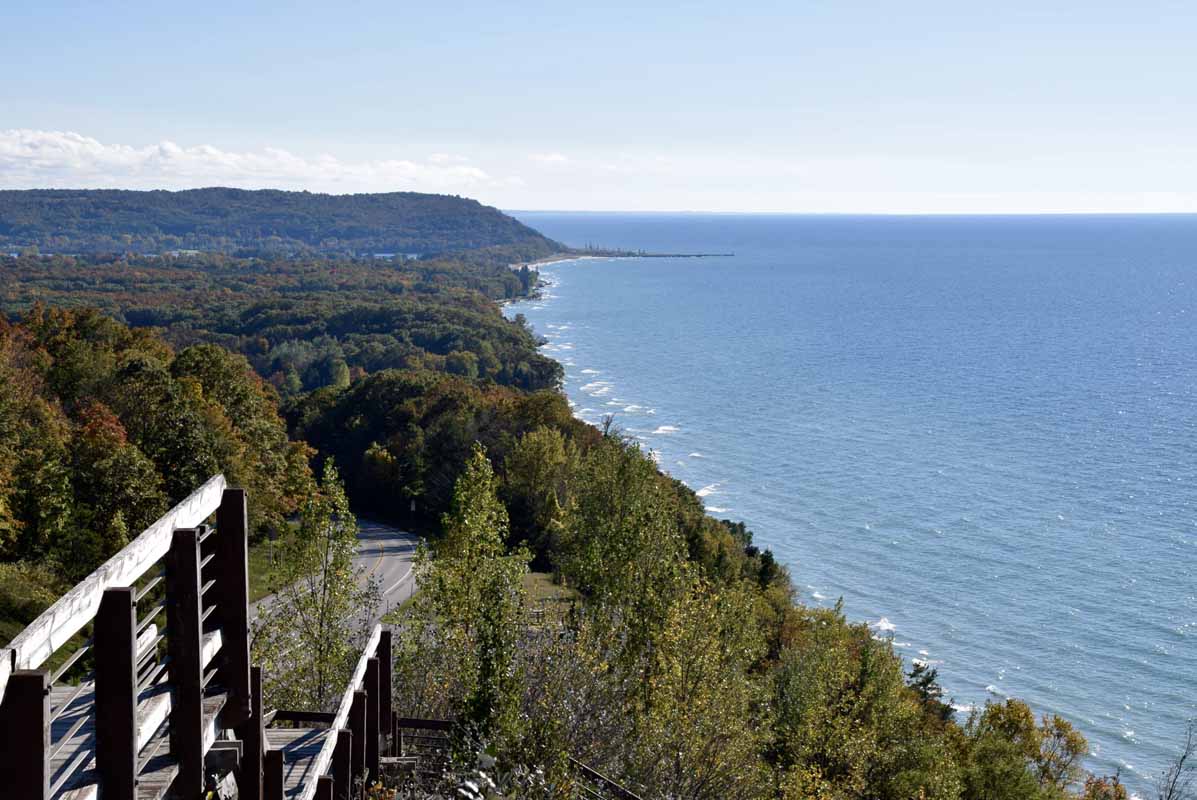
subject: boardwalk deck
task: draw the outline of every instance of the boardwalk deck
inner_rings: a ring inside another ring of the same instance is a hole
[[[218,738],[234,735],[241,743],[236,776],[242,796],[250,800],[327,800],[334,791],[346,797],[354,779],[379,774],[379,762],[390,744],[391,636],[375,624],[335,713],[285,712],[301,724],[322,723],[330,727],[265,729],[260,670],[250,664],[248,620],[248,514],[245,490],[227,488],[223,476],[215,476],[44,612],[0,652],[0,794],[6,800],[162,800],[168,797],[197,798],[203,793],[209,767],[232,768],[227,755],[208,757]],[[91,626],[91,637],[53,672],[41,666],[73,636]],[[82,684],[70,682],[90,664],[93,668]],[[215,513],[216,528],[199,524]],[[165,611],[166,628],[157,624]]]
[[[86,687],[51,725],[51,752],[56,753],[51,762],[51,786],[77,759],[84,759],[86,763],[50,797],[54,800],[90,800],[97,797],[95,762],[94,690]],[[163,796],[178,770],[177,766],[169,755],[169,733],[163,725],[169,714],[172,701],[169,685],[159,684],[144,691],[139,695],[138,710],[139,725],[138,742],[141,759],[152,756],[139,772],[139,800],[157,800]],[[204,698],[205,744],[210,745],[215,740],[219,725],[219,716],[227,699],[225,693],[213,693]],[[51,693],[51,706],[56,709],[70,700],[77,688],[69,687],[55,687]],[[76,728],[81,719],[82,723],[67,740],[66,735]]]
[[[283,780],[283,796],[288,799],[300,797],[309,784],[314,784],[318,775],[314,774],[317,758],[329,733],[328,729],[267,729],[266,734],[267,744],[271,750],[281,750],[284,755]]]

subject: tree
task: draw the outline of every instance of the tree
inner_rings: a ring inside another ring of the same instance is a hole
[[[1187,726],[1183,743],[1180,752],[1164,772],[1158,778],[1156,784],[1158,800],[1192,800],[1197,797],[1197,720],[1190,720]]]
[[[953,719],[954,711],[950,703],[946,703],[942,701],[943,690],[939,683],[937,670],[928,666],[925,662],[916,662],[909,675],[908,684],[916,693],[926,712],[932,717],[944,723]]]
[[[650,458],[637,447],[610,436],[589,450],[580,467],[575,494],[562,535],[561,572],[594,603],[611,606],[636,624],[630,630],[624,661],[630,666],[658,634],[673,603],[688,587],[684,542],[674,516],[676,498]]]
[[[906,686],[901,661],[888,642],[876,641],[866,625],[848,625],[839,607],[833,609],[799,609],[789,624],[794,628],[773,675],[776,716],[774,745],[780,767],[787,773],[787,797],[853,797],[883,800],[904,800],[908,798],[958,798],[961,792],[960,771],[941,727],[930,723],[915,693]]]
[[[578,469],[579,457],[576,445],[559,430],[542,425],[522,436],[504,461],[505,482],[504,495],[511,513],[513,530],[518,540],[525,541],[546,567],[549,563],[548,554],[558,549],[567,507],[571,504],[570,485]]]
[[[1129,800],[1129,795],[1126,789],[1122,784],[1118,775],[1097,778],[1099,777],[1087,776],[1079,800]]]
[[[275,597],[265,602],[254,629],[253,650],[268,679],[264,689],[269,703],[275,706],[311,710],[331,710],[349,679],[354,663],[374,619],[380,597],[375,582],[365,580],[364,570],[352,566],[357,547],[357,526],[335,468],[330,460],[325,465],[319,490],[302,507],[299,527],[286,539]]]
[[[75,515],[75,522],[69,534],[55,543],[55,550],[65,573],[73,579],[82,578],[122,548],[168,508],[167,500],[161,488],[161,479],[154,466],[126,437],[124,428],[114,413],[102,404],[93,401],[78,411],[78,427],[71,442]]]
[[[524,614],[525,596],[522,581],[529,558],[524,550],[506,556],[507,513],[497,496],[497,482],[484,449],[476,443],[455,485],[450,509],[442,518],[443,537],[433,553],[421,547],[416,563],[416,580],[421,589],[406,625],[401,631],[396,683],[402,696],[422,710],[447,712],[472,726],[475,735],[508,746],[517,739],[522,686],[516,660],[516,644]],[[443,679],[417,687],[404,686],[407,677],[425,670],[428,664],[437,664]]]
[[[763,797],[769,793],[769,772],[762,757],[771,720],[759,672],[755,668],[764,652],[764,640],[753,621],[751,594],[740,587],[719,588],[700,579],[672,605],[645,666],[652,689],[647,706],[635,708],[637,746],[627,773],[636,783],[649,789],[651,795],[714,800]]]

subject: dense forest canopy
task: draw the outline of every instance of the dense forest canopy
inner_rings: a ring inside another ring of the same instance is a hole
[[[62,307],[93,307],[129,325],[158,327],[175,347],[214,342],[244,355],[287,398],[328,385],[347,385],[352,378],[389,368],[437,370],[531,390],[554,388],[562,377],[560,365],[537,352],[537,341],[523,323],[506,319],[492,300],[525,296],[535,290],[539,275],[527,266],[511,269],[511,263],[543,255],[539,245],[499,246],[435,259],[407,261],[313,257],[297,258],[238,258],[211,253],[166,257],[134,256],[0,256],[0,312],[15,320],[39,303]]]
[[[536,245],[553,250],[564,249],[511,217],[473,200],[455,196],[402,192],[379,194],[334,195],[284,191],[209,188],[179,191],[77,190],[0,190],[0,248],[13,251],[32,246],[52,253],[161,253],[174,250],[197,250],[228,253],[291,253],[428,255],[500,245]]]

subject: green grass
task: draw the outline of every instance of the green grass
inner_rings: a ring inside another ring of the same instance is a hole
[[[283,533],[273,544],[273,563],[271,554],[272,544],[267,538],[250,544],[248,555],[249,602],[254,602],[272,593],[272,589],[277,587],[279,576],[279,565],[283,557],[286,533]]]
[[[542,572],[530,572],[523,577],[523,587],[527,595],[529,609],[539,610],[543,609],[544,614],[536,614],[547,620],[563,620],[571,605],[579,596],[576,590],[555,582],[553,575]],[[419,595],[418,589],[400,605],[383,616],[382,621],[386,624],[400,624],[410,611],[412,599]]]
[[[559,622],[564,620],[575,601],[579,596],[576,590],[555,582],[553,574],[540,572],[530,572],[524,576],[523,585],[527,595],[531,621],[535,624],[554,621]]]
[[[0,647],[5,646],[70,587],[50,570],[40,565],[29,563],[0,564]],[[85,641],[91,629],[87,626],[58,649],[41,667],[53,671],[77,650]],[[89,656],[70,670],[72,674],[84,668]]]
[[[523,583],[524,588],[528,595],[529,602],[534,604],[543,603],[568,603],[578,597],[576,590],[555,582],[552,574],[541,572],[529,572],[524,576]]]

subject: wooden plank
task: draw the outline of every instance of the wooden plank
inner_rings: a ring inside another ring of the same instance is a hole
[[[52,605],[7,645],[13,652],[12,669],[36,669],[95,617],[104,591],[108,588],[130,586],[168,551],[175,529],[198,525],[218,508],[226,483],[224,475],[216,475],[143,532],[130,543]],[[0,671],[0,698],[8,677]]]
[[[21,670],[10,674],[10,690],[0,704],[0,729],[3,733],[3,745],[0,749],[0,784],[4,789],[5,796],[31,800],[42,800],[49,796],[50,778],[49,748],[50,744],[50,701],[48,672],[41,670]]]
[[[10,648],[0,648],[0,699],[2,699],[4,689],[13,670],[13,666],[15,662],[15,652]]]
[[[447,731],[453,730],[455,723],[449,720],[425,719],[416,718],[396,717],[396,724],[399,728]]]
[[[367,662],[366,677],[364,683],[364,688],[366,695],[366,739],[365,764],[368,780],[372,783],[378,780],[380,754],[379,749],[380,727],[379,688],[379,666],[377,658],[369,658]]]
[[[95,738],[96,764],[105,800],[135,800],[137,767],[136,607],[134,590],[130,587],[105,589],[95,621],[94,637],[95,657],[95,728],[103,734]]]
[[[201,737],[202,751],[205,756],[217,740],[224,726],[221,716],[227,701],[227,696],[224,692],[205,696],[202,701],[203,724]]]
[[[354,782],[365,778],[366,728],[366,694],[363,690],[354,691],[354,699],[351,709],[349,725],[352,734],[351,765],[351,772]]]
[[[215,614],[224,633],[225,652],[218,679],[231,697],[226,711],[228,724],[232,727],[249,718],[251,710],[248,586],[248,524],[247,495],[245,489],[225,489],[217,512],[214,557],[212,564],[215,596],[218,606]]]
[[[284,756],[282,751],[273,749],[266,752],[264,762],[264,771],[263,786],[264,800],[283,800],[284,792],[283,772],[284,768]]]
[[[334,793],[336,800],[351,800],[352,774],[352,732],[345,728],[333,730],[329,737],[335,741],[332,768],[335,781]]]
[[[277,710],[272,721],[279,722],[288,722],[317,723],[330,724],[335,721],[335,712],[320,712]]]
[[[148,744],[151,750],[157,747],[157,754],[144,765],[138,775],[137,800],[161,800],[171,788],[178,773],[178,763],[169,753],[169,730],[161,730]]]
[[[389,734],[392,729],[393,710],[392,644],[392,635],[390,630],[382,630],[376,654],[379,664],[379,693],[380,715],[379,727],[385,734]]]
[[[318,776],[314,769],[315,759],[331,733],[326,729],[273,729],[266,732],[268,746],[273,750],[280,751],[284,757],[283,780],[284,797],[291,799],[296,798],[304,794],[315,794]]]
[[[200,797],[204,788],[204,736],[202,647],[203,641],[201,622],[199,529],[192,528],[175,530],[166,562],[166,588],[168,623],[169,682],[174,693],[169,721],[172,753],[179,762],[179,774],[176,780],[176,792],[183,797]]]
[[[238,791],[240,800],[262,800],[262,776],[264,744],[265,740],[262,701],[262,667],[253,666],[251,670],[251,717],[240,724],[236,729],[237,736],[244,742],[241,767],[239,772]]]
[[[348,727],[350,712],[354,699],[354,694],[364,680],[367,660],[372,657],[376,651],[381,638],[382,628],[380,624],[376,624],[373,629],[339,705],[333,721],[330,726],[334,730]],[[328,772],[332,759],[335,744],[334,737],[330,737],[318,757],[316,766],[317,774],[324,774]],[[312,794],[304,794],[298,800],[312,800]]]

